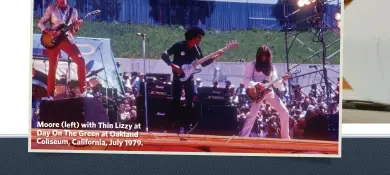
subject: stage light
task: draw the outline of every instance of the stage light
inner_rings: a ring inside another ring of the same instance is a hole
[[[309,5],[311,3],[310,0],[303,0],[305,5]]]
[[[297,3],[299,7],[303,7],[305,4],[303,0],[299,0],[298,3]]]
[[[340,13],[336,13],[335,15],[335,19],[338,21],[342,20],[341,19],[341,14]]]

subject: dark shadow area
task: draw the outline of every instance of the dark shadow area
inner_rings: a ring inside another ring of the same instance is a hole
[[[310,25],[310,24],[314,19],[313,20],[314,12],[314,3],[311,4],[300,8],[297,4],[297,0],[288,0],[284,3],[286,3],[286,15],[288,16],[287,27],[295,30],[299,30],[304,31],[309,29]],[[273,5],[272,10],[272,16],[276,18],[281,26],[284,26],[284,5],[282,0],[278,0],[277,4]],[[325,6],[324,10],[327,11],[327,6]],[[299,12],[295,11],[299,10]]]
[[[34,0],[33,7],[34,12],[34,16],[36,16],[44,12],[45,9],[50,5],[55,4],[55,0]]]
[[[33,7],[34,12],[38,10],[43,7],[43,2],[44,4],[43,0],[34,0],[34,9]]]
[[[198,25],[199,23],[206,24],[206,18],[210,16],[213,12],[215,7],[215,2],[204,1],[188,0],[149,0],[149,4],[150,8],[149,14],[153,19],[157,23],[164,25],[176,25],[189,26]]]
[[[75,0],[75,6],[73,6],[81,12],[84,12],[88,10],[84,8],[88,7],[87,6],[85,2],[84,1],[86,0]]]

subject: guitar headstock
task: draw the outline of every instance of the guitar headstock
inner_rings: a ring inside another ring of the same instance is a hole
[[[84,19],[88,18],[86,17],[97,15],[101,13],[101,10],[95,10],[93,11],[88,13],[82,18]]]
[[[297,68],[292,70],[288,73],[291,75],[292,74],[296,74],[301,72],[301,69]]]
[[[241,44],[237,41],[233,40],[233,41],[228,42],[225,47],[227,49],[231,49],[236,47],[240,45]]]

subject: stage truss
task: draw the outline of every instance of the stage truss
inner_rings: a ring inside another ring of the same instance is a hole
[[[294,97],[293,89],[297,87],[296,85],[300,85],[301,88],[310,88],[312,84],[316,84],[318,89],[323,90],[326,95],[326,103],[329,108],[332,104],[332,99],[331,95],[335,88],[331,88],[337,86],[337,81],[328,77],[330,71],[339,75],[339,71],[332,64],[330,59],[340,54],[340,47],[331,53],[327,52],[327,48],[340,46],[340,31],[337,25],[330,24],[324,19],[330,17],[334,18],[335,15],[325,10],[330,0],[317,0],[306,6],[301,7],[293,12],[288,12],[289,5],[286,1],[283,1],[284,25],[282,30],[285,35],[285,58],[288,72],[296,68],[300,68],[301,65],[310,61],[315,63],[316,59],[320,59],[322,64],[313,64],[308,67],[314,71],[302,71],[300,75],[293,75],[288,82],[289,97]],[[298,43],[300,47],[304,47],[312,54],[300,62],[295,62],[293,56],[291,58],[291,49]],[[310,9],[304,9],[312,11],[312,15],[305,17],[304,20],[293,23],[288,19],[299,13],[305,8],[312,8]],[[308,41],[304,41],[300,40],[299,35],[306,34],[309,33],[313,36],[313,43],[320,45],[318,50],[313,49],[311,45],[304,43]],[[326,33],[327,35],[332,34],[337,35],[336,39],[329,41],[324,35],[326,31],[333,31]],[[298,23],[307,23],[307,29],[298,28],[296,27]],[[341,3],[338,4],[340,10],[341,8]],[[315,76],[315,78],[308,78],[306,77]],[[318,85],[325,88],[318,88]],[[297,6],[297,2],[293,5]],[[320,78],[316,78],[317,75]],[[314,80],[311,83],[310,80]],[[305,79],[309,80],[305,81]]]

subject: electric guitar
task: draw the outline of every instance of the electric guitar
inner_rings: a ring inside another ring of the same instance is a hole
[[[200,59],[195,61],[191,64],[185,64],[181,66],[181,70],[180,81],[185,81],[187,80],[194,74],[201,72],[201,69],[197,69],[196,67],[201,64],[210,59],[211,59],[221,51],[223,52],[231,49],[238,46],[240,43],[236,41],[230,41],[225,47],[206,56]]]
[[[67,37],[67,32],[74,27],[75,23],[74,21],[72,24],[68,25],[64,24],[60,25],[57,29],[48,29],[48,32],[43,32],[41,36],[41,43],[45,48],[50,49],[55,47],[59,45],[59,44],[63,39]],[[98,10],[96,10],[86,14],[83,18],[79,18],[83,20],[90,16],[99,14],[102,11]],[[57,32],[59,32],[57,36],[56,35]]]
[[[271,87],[277,82],[283,79],[283,77],[280,77],[272,81],[270,81],[264,80],[262,83],[262,88],[256,88],[256,86],[250,86],[247,88],[246,89],[246,93],[249,99],[253,102],[258,102],[264,99],[265,95],[272,91],[272,89]],[[291,71],[290,71],[289,75],[290,74],[300,73],[302,71],[299,69],[295,69]]]

